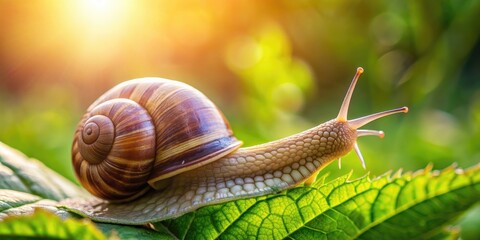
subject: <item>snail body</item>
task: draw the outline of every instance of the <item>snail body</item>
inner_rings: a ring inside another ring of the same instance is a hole
[[[305,183],[311,183],[323,167],[354,149],[363,163],[363,158],[356,142],[357,136],[374,135],[383,137],[383,131],[359,130],[358,128],[376,119],[395,113],[409,111],[405,107],[378,113],[352,120],[347,120],[348,107],[356,82],[364,69],[358,68],[337,117],[303,132],[281,139],[252,147],[240,148],[241,142],[234,137],[228,122],[211,101],[198,91],[185,84],[174,81],[161,79],[146,79],[134,80],[118,85],[94,102],[80,122],[76,132],[72,150],[73,165],[77,176],[86,189],[99,198],[71,201],[65,203],[70,209],[98,221],[131,224],[141,224],[176,217],[203,206],[247,197],[269,194]]]

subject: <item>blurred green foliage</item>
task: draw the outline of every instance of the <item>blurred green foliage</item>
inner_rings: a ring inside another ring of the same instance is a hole
[[[354,178],[368,173],[378,175],[390,170],[416,170],[431,162],[438,170],[454,163],[464,167],[480,162],[480,55],[479,27],[476,19],[480,13],[480,2],[475,0],[383,1],[219,1],[212,1],[204,6],[193,0],[175,3],[167,1],[143,2],[134,7],[137,15],[124,15],[128,23],[96,32],[82,31],[76,21],[66,21],[71,17],[61,3],[48,3],[55,6],[9,1],[0,3],[0,140],[39,160],[75,182],[70,163],[70,147],[75,126],[86,108],[102,93],[115,84],[135,77],[158,76],[184,81],[206,93],[225,113],[238,137],[248,146],[293,134],[335,117],[356,67],[363,66],[365,71],[354,94],[349,117],[353,118],[379,111],[405,105],[410,107],[410,114],[392,116],[370,124],[365,128],[385,130],[385,139],[363,138],[358,141],[368,166],[364,171],[354,153],[342,158],[342,170],[333,164],[325,169],[333,178],[354,169]],[[82,25],[86,30],[93,26]]]

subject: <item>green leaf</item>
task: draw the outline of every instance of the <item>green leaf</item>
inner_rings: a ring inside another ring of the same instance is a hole
[[[53,213],[64,218],[76,216],[62,209],[57,208],[58,202],[52,200],[46,199],[42,199],[41,197],[27,193],[20,192],[12,190],[4,189],[0,189],[0,221],[8,218],[13,216],[30,215],[34,213],[36,209],[42,209]]]
[[[19,238],[28,238],[67,239],[106,239],[106,237],[98,230],[95,227],[90,221],[70,219],[64,220],[53,214],[44,210],[37,209],[33,215],[27,215],[11,216],[5,219],[0,225],[0,238],[4,239]]]
[[[428,238],[431,240],[455,240],[459,239],[460,235],[460,230],[459,228],[447,227],[438,232],[430,237]]]
[[[441,171],[431,171],[430,167],[416,173],[396,174],[392,177],[387,175],[371,180],[367,177],[348,182],[348,176],[341,177],[320,187],[301,187],[289,190],[282,194],[234,201],[224,204],[205,207],[175,219],[154,223],[158,229],[168,229],[176,238],[221,239],[256,238],[283,239],[399,239],[452,238],[454,232],[446,231],[443,227],[480,200],[480,164],[466,171],[451,167]]]
[[[83,196],[84,192],[74,185],[36,160],[28,158],[24,155],[0,142],[0,239],[11,238],[42,238],[65,239],[106,239],[102,233],[114,239],[168,239],[172,236],[139,227],[99,223],[95,225],[89,221],[79,221],[77,216],[57,207],[59,200],[69,197]]]
[[[0,142],[0,189],[8,189],[33,194],[42,198],[56,200],[61,200],[68,197],[74,197],[81,196],[85,194],[81,189],[63,177],[48,168],[40,162],[34,159],[30,159],[23,154],[16,150],[11,148]]]
[[[35,160],[29,160],[23,155],[0,143],[0,187],[9,189],[0,189],[0,229],[1,237],[9,237],[82,238],[86,237],[101,238],[105,237],[127,239],[217,239],[259,238],[270,239],[329,239],[456,239],[460,231],[448,227],[448,224],[480,200],[480,165],[464,170],[451,167],[441,171],[432,171],[430,166],[423,170],[413,173],[386,175],[370,180],[367,176],[351,181],[347,175],[326,183],[324,176],[310,186],[302,186],[277,194],[245,199],[204,207],[175,219],[152,223],[153,231],[143,226],[130,226],[100,223],[93,224],[77,220],[77,215],[70,213],[59,207],[58,199],[83,195],[82,191]],[[100,232],[94,229],[96,225],[105,235],[94,235]],[[76,232],[77,227],[86,231]],[[56,213],[60,218],[46,212]],[[72,190],[66,190],[73,186]]]
[[[111,236],[117,237],[120,239],[139,239],[146,240],[153,239],[151,240],[166,239],[177,239],[171,235],[166,233],[162,233],[145,228],[134,226],[121,225],[102,223],[96,223],[96,226],[104,233]]]
[[[58,202],[56,201],[69,197],[85,196],[84,191],[61,176],[46,167],[41,163],[34,159],[30,159],[18,151],[0,142],[0,221],[11,216],[32,215],[36,209],[42,209],[56,214],[64,218],[73,216],[70,213],[62,209],[57,208]]]
[[[0,219],[4,218],[8,216],[13,215],[12,216],[25,214],[27,213],[31,213],[35,207],[44,207],[53,206],[55,203],[49,200],[43,200],[39,197],[31,194],[19,192],[14,190],[0,189]]]
[[[106,235],[114,238],[127,239],[171,239],[172,236],[147,229],[139,227],[99,223],[95,224],[83,221],[78,221],[77,216],[56,207],[58,202],[41,198],[32,194],[19,192],[14,190],[0,189],[0,239],[4,238],[39,237],[67,239],[89,239],[98,235],[95,226]],[[81,231],[85,231],[89,234],[87,234]],[[100,239],[104,238],[102,234]]]

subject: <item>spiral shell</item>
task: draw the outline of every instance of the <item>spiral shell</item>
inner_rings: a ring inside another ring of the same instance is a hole
[[[158,78],[144,78],[131,80],[118,85],[107,92],[91,105],[77,127],[72,148],[72,160],[77,177],[83,186],[95,196],[112,201],[126,201],[136,198],[151,188],[161,189],[168,181],[164,179],[209,163],[236,150],[242,144],[234,136],[227,120],[212,102],[199,91],[184,83]]]

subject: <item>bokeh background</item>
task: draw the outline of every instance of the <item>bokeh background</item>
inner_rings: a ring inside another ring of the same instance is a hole
[[[354,95],[349,116],[353,118],[379,111],[406,105],[411,109],[408,114],[395,115],[369,124],[367,128],[385,130],[386,138],[365,137],[358,141],[368,165],[364,171],[354,152],[342,159],[342,170],[335,163],[324,169],[332,178],[353,171],[353,178],[369,173],[373,176],[400,169],[407,171],[421,169],[431,162],[436,170],[455,164],[464,168],[480,162],[480,26],[478,22],[480,0],[381,1],[342,0],[338,1],[279,0],[259,1],[134,1],[116,0],[22,1],[0,1],[0,140],[43,162],[72,181],[76,181],[70,163],[70,147],[75,126],[86,109],[97,97],[117,83],[137,77],[154,76],[174,79],[189,83],[209,96],[227,116],[237,136],[248,146],[280,138],[299,132],[335,117],[356,67],[361,66],[365,69]],[[475,236],[474,225],[465,224],[464,238]],[[478,209],[466,217],[471,222],[480,222]]]

